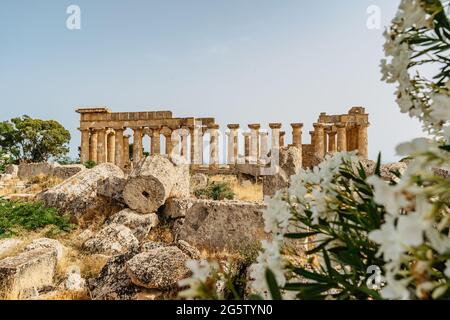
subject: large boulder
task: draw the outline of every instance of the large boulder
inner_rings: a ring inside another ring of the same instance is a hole
[[[135,249],[139,247],[139,241],[128,227],[120,224],[109,224],[103,228],[97,233],[86,241],[82,246],[83,250],[89,253],[94,254],[117,255]]]
[[[29,251],[25,251],[18,255],[6,258],[0,261],[0,299],[24,299],[29,298],[29,293],[37,291],[45,287],[53,285],[53,280],[56,268],[57,258],[55,250],[48,248],[43,248]]]
[[[197,248],[211,250],[225,250],[236,251],[253,246],[263,239],[267,239],[268,235],[264,231],[264,221],[262,215],[266,206],[260,203],[240,201],[221,201],[190,199],[191,205],[185,206],[186,210],[175,212],[164,210],[163,214],[170,217],[174,216],[183,217],[178,219],[173,231],[176,239],[185,241]],[[185,202],[187,200],[173,199],[173,201],[181,201]]]
[[[125,209],[110,217],[106,222],[107,225],[114,224],[120,224],[128,227],[139,241],[143,240],[149,233],[152,228],[156,227],[159,221],[158,217],[155,213],[145,214],[140,214],[130,209]]]
[[[88,280],[88,286],[93,300],[132,300],[140,290],[140,288],[133,284],[126,271],[125,263],[138,253],[137,251],[130,251],[120,255],[115,256],[109,259],[106,265],[102,269],[100,273],[97,277]]]
[[[62,183],[37,195],[37,199],[44,202],[48,206],[57,208],[62,213],[69,213],[75,222],[80,223],[88,222],[98,215],[107,216],[113,213],[117,208],[112,207],[110,202],[105,199],[98,196],[97,191],[97,186],[99,181],[109,177],[115,177],[124,178],[124,173],[120,168],[110,163],[105,163],[88,170],[84,170],[73,176]]]
[[[160,247],[139,254],[135,256],[126,263],[126,271],[132,282],[136,285],[150,289],[167,289],[176,286],[179,281],[189,276],[190,270],[186,267],[186,263],[190,258],[177,247]]]
[[[160,155],[154,155],[143,159],[130,174],[123,192],[123,196],[126,204],[132,209],[140,213],[154,213],[162,206],[169,197],[181,197],[189,194],[189,174],[187,165],[174,165],[166,156]]]

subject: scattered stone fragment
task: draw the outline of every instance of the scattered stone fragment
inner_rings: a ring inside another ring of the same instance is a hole
[[[190,271],[185,265],[189,257],[178,248],[176,247],[162,247],[141,253],[135,256],[126,263],[126,271],[132,282],[136,285],[151,289],[165,289],[173,287],[177,285],[178,281],[189,276]]]
[[[139,242],[131,230],[127,227],[123,225],[117,224],[109,224],[102,229],[96,234],[85,242],[82,247],[86,252],[93,253],[112,255],[120,254],[138,247],[139,246]]]
[[[34,292],[44,287],[53,285],[53,279],[55,272],[57,260],[56,251],[52,248],[45,248],[28,251],[25,251],[19,255],[6,258],[0,261],[0,289],[0,299],[23,299],[30,298],[30,292]]]
[[[25,247],[25,250],[28,251],[46,248],[54,250],[56,254],[57,258],[58,262],[59,261],[63,258],[65,249],[63,245],[58,241],[53,239],[44,238],[40,238],[33,241]]]
[[[151,229],[155,227],[158,223],[158,217],[155,213],[145,214],[140,214],[130,209],[125,209],[110,217],[106,222],[107,225],[112,224],[121,224],[129,228],[133,233],[138,240],[143,240],[149,233]]]

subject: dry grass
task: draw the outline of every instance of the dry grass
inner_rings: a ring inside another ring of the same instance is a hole
[[[261,183],[253,183],[250,181],[246,180],[240,183],[236,176],[232,175],[214,175],[209,177],[209,183],[216,182],[225,182],[229,183],[232,189],[235,194],[235,200],[254,201],[263,201],[263,192]]]
[[[41,174],[29,180],[27,184],[26,192],[29,193],[38,193],[45,190],[49,189],[63,182],[64,180],[60,178],[52,176],[43,175]]]

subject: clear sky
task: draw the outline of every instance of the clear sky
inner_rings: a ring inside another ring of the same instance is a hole
[[[172,110],[176,117],[214,117],[222,126],[228,123],[257,123],[282,122],[290,134],[289,122],[305,122],[305,141],[309,142],[309,131],[320,112],[345,113],[352,106],[365,106],[370,114],[369,148],[372,159],[382,150],[385,162],[396,160],[394,149],[396,144],[422,134],[419,123],[400,113],[394,101],[393,93],[395,88],[380,81],[379,61],[382,57],[383,29],[393,17],[399,0],[344,0],[340,1],[274,0],[46,0],[35,1],[15,0],[0,0],[0,121],[24,114],[34,117],[58,120],[72,132],[71,155],[75,157],[80,138],[77,129],[79,118],[74,111],[77,106],[107,106],[114,111]],[[66,9],[71,3],[81,7],[81,30],[69,30],[66,26]],[[382,28],[370,31],[366,26],[367,9],[371,4],[381,7]]]

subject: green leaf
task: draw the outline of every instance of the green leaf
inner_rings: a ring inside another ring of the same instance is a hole
[[[324,275],[321,275],[317,273],[311,272],[305,269],[301,268],[293,268],[292,271],[296,274],[304,277],[308,279],[316,281],[320,283],[330,283],[330,282],[334,283],[334,281],[329,281],[331,280],[328,276]]]
[[[277,283],[276,278],[273,272],[269,269],[267,269],[265,274],[267,283],[268,284],[269,290],[273,300],[282,300],[281,291],[280,293],[279,287]]]
[[[317,232],[313,232],[297,233],[291,233],[285,234],[285,238],[292,239],[302,239],[310,237],[315,235],[319,233],[319,232],[315,231]]]

